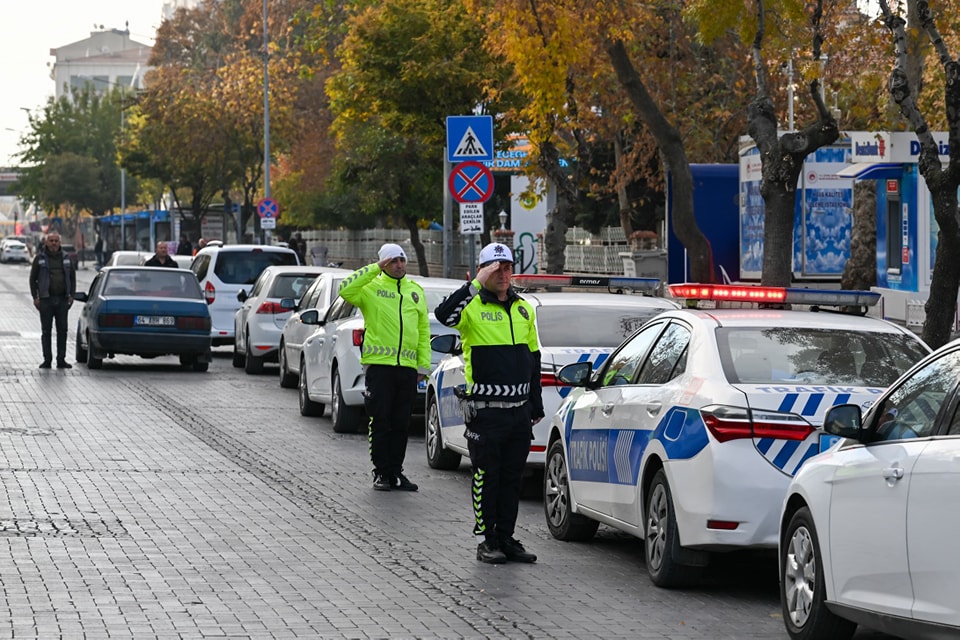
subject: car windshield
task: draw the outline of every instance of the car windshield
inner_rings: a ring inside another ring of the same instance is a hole
[[[202,295],[195,276],[190,272],[182,272],[175,270],[159,268],[151,268],[137,271],[123,270],[109,273],[104,284],[103,295],[108,296],[160,297],[175,298],[202,299]]]
[[[225,251],[220,252],[217,258],[214,271],[218,278],[228,284],[253,284],[266,267],[273,265],[297,265],[297,255],[291,252],[254,250],[250,251]]]
[[[757,327],[749,328],[736,327],[717,329],[718,348],[725,375],[731,383],[763,384],[789,382],[807,385],[841,385],[885,387],[927,354],[917,341],[903,334],[792,327],[770,328]]]
[[[307,289],[318,276],[318,274],[300,274],[292,273],[278,275],[274,280],[269,293],[267,297],[274,298],[293,298],[299,300]]]
[[[448,296],[454,291],[456,290],[456,287],[450,288],[434,288],[424,286],[424,292],[426,297],[427,309],[432,314],[435,308]]]
[[[545,305],[537,309],[538,334],[542,347],[616,347],[653,316],[663,311],[662,308],[589,307],[580,305]]]

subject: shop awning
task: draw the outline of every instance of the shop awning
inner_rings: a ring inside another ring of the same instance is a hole
[[[902,163],[885,163],[877,162],[875,163],[853,163],[837,172],[837,177],[853,178],[859,180],[874,180],[896,178],[902,177]]]

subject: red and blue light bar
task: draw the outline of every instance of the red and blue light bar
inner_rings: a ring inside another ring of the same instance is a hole
[[[671,295],[676,298],[683,298],[689,300],[698,300],[767,303],[836,306],[873,306],[880,300],[880,294],[872,291],[852,290],[813,289],[717,284],[681,283],[668,286]]]

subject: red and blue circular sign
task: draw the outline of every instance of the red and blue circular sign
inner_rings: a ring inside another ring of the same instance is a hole
[[[279,203],[273,198],[261,198],[257,204],[257,212],[260,218],[279,218]]]
[[[494,178],[492,172],[484,164],[474,161],[465,161],[454,166],[449,177],[449,189],[454,199],[460,203],[475,203],[487,201],[492,195],[494,187]]]

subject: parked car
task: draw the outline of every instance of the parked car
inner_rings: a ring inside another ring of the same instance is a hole
[[[325,315],[326,311],[337,297],[339,285],[343,278],[351,272],[344,269],[327,268],[314,281],[293,308],[282,329],[278,353],[280,386],[286,388],[295,388],[299,385],[302,345],[306,338],[316,330],[317,321]],[[315,321],[311,324],[305,323],[302,319],[303,314],[311,314]],[[281,300],[281,306],[287,306],[285,300]]]
[[[841,440],[828,451],[807,461],[789,484],[780,519],[780,582],[783,618],[788,633],[794,640],[820,638],[843,640],[852,636],[858,624],[910,639],[960,637],[960,601],[955,593],[960,580],[960,556],[957,552],[956,535],[960,528],[960,366],[960,341],[954,341],[932,353],[897,381],[864,413],[858,404],[835,405],[825,415],[823,431]]]
[[[299,265],[296,253],[288,248],[268,245],[224,245],[218,241],[210,241],[204,248],[198,251],[191,264],[191,270],[196,274],[210,309],[211,321],[211,334],[214,346],[234,343],[235,337],[234,317],[241,304],[236,296],[242,290],[248,294],[257,278],[266,267],[273,265]]]
[[[527,292],[522,295],[535,309],[541,356],[541,380],[544,411],[547,418],[554,413],[571,388],[559,384],[556,375],[561,367],[572,362],[592,362],[595,368],[599,367],[617,346],[648,320],[662,311],[679,308],[676,303],[661,297],[594,292],[609,287],[610,277],[590,278],[592,292],[550,291]],[[465,389],[464,363],[461,344],[450,336],[433,340],[433,349],[449,355],[441,360],[428,380],[426,396],[426,453],[429,466],[438,469],[457,469],[463,456],[468,455],[464,418],[454,389]],[[544,419],[534,427],[527,465],[532,469],[542,469],[545,462],[549,419]],[[633,290],[651,292],[659,286],[659,280],[642,278],[617,278],[613,281],[622,289],[627,284]],[[555,286],[562,282],[552,276],[514,276],[514,286],[529,286],[532,281]],[[567,277],[562,283],[573,284]]]
[[[97,273],[87,292],[77,292],[75,299],[83,304],[77,326],[76,345],[76,361],[85,363],[89,369],[100,369],[104,359],[119,354],[131,354],[149,358],[169,354],[178,355],[183,366],[202,372],[207,370],[211,361],[210,314],[195,275],[188,270],[139,267],[106,267]]]
[[[544,486],[545,521],[553,537],[564,540],[591,539],[600,522],[644,539],[647,573],[658,587],[682,586],[696,581],[711,553],[750,548],[777,548],[778,516],[791,478],[806,461],[833,441],[819,429],[828,408],[835,404],[872,405],[890,383],[930,351],[910,330],[879,319],[850,314],[766,308],[686,308],[659,314],[626,341],[594,372],[592,362],[568,364],[557,377],[576,386],[551,418]],[[880,298],[879,294],[723,285],[670,285],[675,297],[744,303],[761,299],[770,304],[800,304],[852,308]]]
[[[0,263],[17,262],[30,262],[30,257],[27,245],[19,240],[9,238],[5,238],[0,244]]]
[[[327,268],[297,265],[293,266],[268,266],[260,273],[249,294],[244,290],[239,290],[237,297],[241,304],[234,317],[234,327],[235,337],[233,363],[234,367],[244,367],[248,375],[261,373],[265,362],[277,362],[282,330],[297,303],[313,282]]]
[[[363,398],[365,387],[365,376],[360,361],[360,353],[364,332],[364,320],[358,308],[338,296],[321,321],[311,313],[301,314],[301,320],[306,324],[317,323],[316,331],[305,340],[302,350],[300,368],[299,397],[301,415],[323,415],[324,405],[330,404],[333,427],[336,432],[359,431],[366,426]],[[435,320],[432,311],[443,298],[463,284],[461,280],[407,276],[423,286],[429,313],[431,336],[456,332]],[[420,397],[413,407],[422,407],[426,387],[425,382],[420,385]],[[433,352],[431,365],[435,367],[441,356]]]
[[[112,252],[104,267],[120,266],[140,266],[154,254],[141,251],[125,250],[118,250]]]

